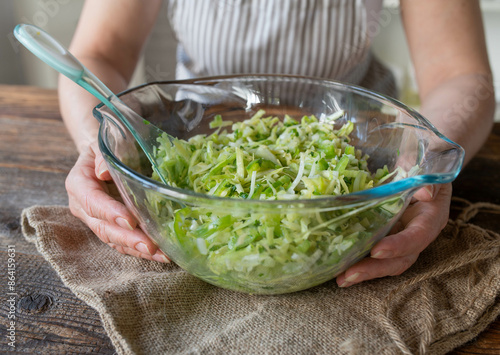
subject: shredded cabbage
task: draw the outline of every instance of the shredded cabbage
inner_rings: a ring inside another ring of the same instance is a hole
[[[284,290],[288,292],[318,284],[332,278],[343,265],[367,252],[372,245],[367,245],[363,251],[353,247],[368,240],[404,206],[401,198],[383,202],[378,201],[352,209],[336,209],[326,212],[302,213],[261,213],[233,212],[222,209],[180,205],[151,194],[147,203],[159,214],[162,227],[174,242],[168,248],[177,248],[174,253],[184,253],[178,263],[207,281],[230,288],[259,293]],[[299,122],[287,115],[282,120],[259,111],[250,119],[240,122],[224,121],[217,115],[209,127],[218,129],[210,135],[197,135],[187,140],[170,140],[166,135],[159,138],[156,159],[161,172],[172,186],[214,196],[242,199],[275,200],[308,199],[327,196],[343,195],[373,187],[396,174],[401,178],[404,172],[398,171],[392,173],[385,167],[372,174],[367,167],[368,156],[350,144],[349,136],[355,125],[350,121],[335,130],[331,120],[341,117],[341,113],[328,120],[319,120],[313,116],[304,116]],[[154,172],[152,177],[160,181]],[[197,263],[204,266],[191,267]]]
[[[192,190],[214,196],[264,200],[314,198],[318,196],[347,194],[373,187],[380,179],[389,178],[387,169],[382,169],[372,177],[367,168],[367,156],[350,144],[349,136],[355,125],[349,121],[336,131],[330,121],[320,122],[315,116],[305,116],[299,122],[286,115],[283,122],[276,117],[264,117],[264,111],[260,111],[250,119],[242,122],[223,121],[220,115],[216,115],[210,126],[220,128],[210,135],[197,135],[186,141],[174,140],[173,145],[166,135],[160,138],[156,158],[161,172],[172,186]],[[232,124],[232,133],[219,129]],[[156,173],[152,177],[159,179]]]

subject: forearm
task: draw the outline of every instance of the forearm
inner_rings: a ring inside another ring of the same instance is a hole
[[[446,137],[459,144],[465,149],[466,154],[465,159],[466,164],[477,153],[486,140],[492,128],[495,108],[495,97],[491,77],[480,74],[467,74],[452,78],[441,83],[423,97],[421,113],[433,123],[439,131],[443,133]]]
[[[98,123],[92,114],[92,110],[100,101],[87,92],[82,88],[67,78],[61,76],[59,80],[59,97],[61,114],[65,124],[79,152],[86,146],[97,139]],[[125,89],[127,85],[126,80],[110,65],[103,60],[82,57],[80,59],[83,64],[107,85],[112,91],[116,93]]]
[[[422,103],[422,113],[447,137],[464,147],[466,153],[465,162],[467,163],[477,152],[483,144],[491,130],[493,120],[495,101],[482,21],[481,11],[478,0],[423,0],[419,1],[401,0],[402,17],[415,70]]]
[[[153,25],[161,5],[161,0],[148,0],[147,3],[141,0],[87,0],[83,8],[77,28],[70,47],[71,52],[110,89],[116,93],[125,89],[132,75],[140,54],[141,49]],[[62,77],[59,81],[59,95],[61,112],[65,123],[79,151],[88,143],[96,140],[98,127],[98,123],[92,116],[92,109],[100,102],[74,83]]]

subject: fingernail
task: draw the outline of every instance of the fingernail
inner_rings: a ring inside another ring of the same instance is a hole
[[[108,169],[105,163],[103,162],[99,165],[98,172],[98,177],[101,177],[104,173],[108,172]]]
[[[117,217],[115,221],[120,227],[130,230],[134,230],[134,229],[129,223],[127,220],[121,217]]]
[[[358,272],[353,274],[348,277],[346,277],[345,281],[349,283],[353,283],[362,280],[362,275],[365,275],[362,273]]]
[[[343,288],[348,287],[352,285],[352,283],[345,281],[339,286],[339,287]]]
[[[370,257],[377,259],[385,259],[390,258],[392,257],[394,253],[392,251],[388,250],[383,250],[379,251]]]
[[[164,263],[170,263],[170,260],[164,255],[160,253],[155,253],[157,254],[153,255],[153,259],[156,261]]]
[[[424,190],[428,193],[429,193],[429,194],[431,198],[432,199],[434,195],[434,187],[433,185],[429,185],[425,187],[424,186]]]
[[[135,245],[135,249],[140,252],[142,253],[151,255],[151,251],[148,248],[146,244],[142,243],[139,243]]]

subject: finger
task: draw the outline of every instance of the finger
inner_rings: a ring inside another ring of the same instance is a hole
[[[418,253],[425,249],[439,234],[448,222],[451,191],[447,186],[443,186],[435,200],[431,202],[424,202],[420,201],[408,207],[400,219],[391,230],[392,234],[384,238],[371,249],[371,257],[381,259],[397,257]]]
[[[133,230],[137,225],[135,218],[123,204],[117,201],[106,193],[104,183],[96,178],[93,166],[94,162],[91,156],[82,154],[66,180],[66,189],[67,189],[73,213],[82,219],[86,216],[106,220],[129,230]]]
[[[408,269],[412,265],[414,264],[417,259],[419,254],[417,253],[410,255],[396,258],[379,260],[380,259],[366,258],[351,267],[344,273],[338,276],[336,280],[337,284],[341,287],[347,287],[364,281],[387,276],[394,276],[399,275]]]
[[[441,230],[434,227],[430,229],[426,226],[427,222],[423,221],[422,222],[416,221],[413,226],[408,226],[402,231],[393,235],[388,236],[384,238],[371,249],[371,257],[375,259],[389,259],[397,257],[402,257],[421,252],[436,238],[440,231]]]
[[[89,226],[98,237],[106,243],[110,243],[120,248],[125,252],[129,252],[138,255],[146,254],[163,261],[162,253],[158,254],[158,248],[137,226],[137,222],[133,216],[123,204],[117,201],[107,194],[106,184],[98,179],[95,175],[95,156],[92,147],[88,147],[80,156],[77,162],[66,179],[66,184],[71,212]]]
[[[432,185],[428,185],[420,189],[414,194],[413,198],[420,201],[432,201],[439,193],[441,186],[440,184],[436,184]]]
[[[417,205],[409,207],[396,228],[406,227],[401,230],[384,238],[373,247],[371,251],[372,258],[383,259],[406,256],[423,251],[437,236],[444,226],[448,218],[448,214],[444,210],[433,214],[433,210],[426,210]]]
[[[156,261],[164,263],[169,263],[171,262],[169,258],[160,250],[159,250],[153,255],[148,254],[146,253],[142,253],[134,249],[111,243],[108,243],[109,246],[115,249],[119,252],[126,255],[131,255],[135,257],[139,257],[145,259],[153,261]]]
[[[100,154],[96,156],[95,163],[96,168],[95,169],[95,173],[98,179],[102,180],[103,181],[107,181],[112,180],[112,178],[108,169],[107,164],[101,154]]]
[[[87,193],[81,202],[82,197],[71,193],[69,194],[69,206],[72,214],[85,222],[89,218],[95,218],[108,221],[126,230],[134,230],[137,226],[137,222],[124,205],[117,201],[109,198],[109,197],[104,191],[93,191]]]
[[[394,225],[389,232],[388,235],[391,235],[396,234],[404,230],[405,226],[402,222],[401,220],[397,220]]]
[[[151,256],[155,255],[159,249],[139,228],[130,231],[119,227],[106,221],[90,217],[88,217],[85,221],[89,227],[104,243],[111,244],[121,247],[135,250],[137,255],[139,253],[144,254],[148,254]]]
[[[95,165],[95,174],[97,178],[103,181],[108,181],[112,179],[106,162],[102,154],[98,148],[96,147],[98,146],[92,146],[92,149],[95,155],[94,163]]]
[[[105,192],[103,187],[85,179],[77,179],[77,181],[81,187],[81,191],[77,192],[76,198],[80,201],[82,207],[86,214],[94,218],[108,221],[128,230],[134,230],[137,226],[137,221],[123,203],[119,202]]]

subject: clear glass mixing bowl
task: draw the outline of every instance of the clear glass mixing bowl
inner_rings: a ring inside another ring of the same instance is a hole
[[[136,217],[142,230],[177,264],[191,274],[220,287],[256,294],[278,294],[302,290],[328,281],[368,254],[373,245],[387,234],[406,207],[415,191],[425,185],[451,182],[459,173],[464,157],[464,149],[443,136],[421,115],[395,100],[359,87],[333,81],[300,77],[266,75],[218,77],[186,81],[157,82],[135,87],[118,96],[144,118],[175,137],[185,139],[201,133],[212,133],[208,123],[219,113],[224,120],[246,120],[261,109],[282,119],[285,113],[298,120],[305,115],[314,115],[321,120],[342,110],[343,114],[333,123],[337,129],[349,120],[355,124],[350,143],[370,156],[368,167],[373,172],[385,165],[392,171],[398,167],[407,173],[407,177],[391,181],[370,189],[341,196],[320,196],[314,199],[266,201],[213,197],[164,185],[150,178],[152,171],[149,163],[127,129],[106,118],[114,114],[101,104],[93,112],[100,122],[99,145],[114,180],[126,205]],[[227,240],[226,244],[210,245],[209,239],[215,232]],[[290,230],[287,221],[299,222],[303,227],[301,231]],[[251,220],[251,228],[233,228],[242,225]],[[202,234],[192,231],[202,227],[210,231]],[[270,233],[268,226],[271,219],[274,224]]]

